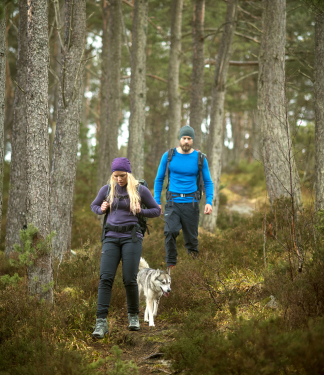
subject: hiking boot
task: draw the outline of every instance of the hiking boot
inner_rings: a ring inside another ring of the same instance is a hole
[[[106,333],[107,335],[109,331],[108,330],[107,320],[102,318],[97,318],[96,320],[96,324],[94,332],[93,331],[92,336],[98,339],[103,339]]]
[[[197,259],[198,257],[198,252],[193,251],[188,253],[193,259]]]
[[[139,318],[138,314],[134,314],[128,313],[129,325],[129,330],[132,331],[136,331],[140,330]]]

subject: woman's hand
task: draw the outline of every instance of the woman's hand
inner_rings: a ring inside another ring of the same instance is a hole
[[[136,213],[140,213],[141,209],[142,209],[140,203],[141,202],[137,202],[135,206],[136,212]]]
[[[109,206],[109,203],[107,201],[103,201],[103,203],[101,205],[101,210],[104,214],[106,212]]]

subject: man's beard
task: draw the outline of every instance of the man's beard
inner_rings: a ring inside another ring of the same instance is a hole
[[[188,144],[180,144],[180,146],[182,150],[182,151],[187,152],[191,150],[191,146]]]

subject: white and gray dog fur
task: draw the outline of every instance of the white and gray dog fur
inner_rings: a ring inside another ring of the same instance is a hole
[[[166,272],[158,269],[151,269],[145,259],[141,257],[139,267],[139,271],[137,276],[137,280],[139,291],[139,297],[143,293],[146,299],[146,307],[144,317],[144,321],[149,323],[149,326],[154,326],[154,318],[157,314],[158,306],[160,299],[163,295],[168,297],[171,290],[171,279],[170,275]]]

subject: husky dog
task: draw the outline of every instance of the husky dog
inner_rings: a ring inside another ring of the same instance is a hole
[[[139,297],[143,293],[146,299],[146,307],[144,317],[144,322],[149,322],[149,326],[154,326],[154,318],[157,314],[158,307],[159,301],[162,295],[168,297],[171,290],[170,286],[171,284],[171,277],[167,272],[159,270],[151,269],[145,259],[141,258],[139,266],[139,271],[137,276],[137,280],[139,291]]]

